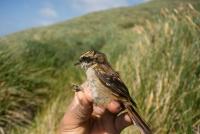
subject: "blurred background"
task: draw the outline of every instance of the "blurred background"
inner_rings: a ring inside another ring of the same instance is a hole
[[[80,83],[84,81],[85,77],[84,73],[80,70],[74,67],[73,64],[82,52],[92,49],[96,49],[105,53],[115,69],[120,72],[122,78],[128,87],[131,94],[135,99],[141,114],[147,121],[155,134],[200,134],[200,128],[200,35],[200,0],[194,0],[108,0],[75,0],[71,1],[63,0],[21,0],[17,1],[5,0],[0,0],[0,15],[1,19],[0,26],[0,134],[55,134],[61,119],[73,95],[71,87],[73,83]],[[137,127],[129,127],[123,131],[123,134],[129,134],[138,133]]]

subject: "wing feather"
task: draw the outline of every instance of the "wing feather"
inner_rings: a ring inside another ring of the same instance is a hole
[[[95,67],[97,68],[94,68],[96,74],[101,82],[105,85],[110,89],[111,89],[114,95],[118,97],[123,97],[121,98],[128,99],[136,108],[137,106],[135,102],[134,102],[130,96],[129,91],[128,93],[128,88],[126,86],[120,78],[118,73],[116,72],[106,72],[102,69],[98,67],[99,68]]]

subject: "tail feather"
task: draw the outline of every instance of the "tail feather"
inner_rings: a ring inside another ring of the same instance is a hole
[[[141,117],[137,112],[132,105],[128,104],[125,104],[125,106],[128,111],[128,113],[130,117],[133,122],[134,123],[142,130],[143,134],[152,134],[152,132],[148,125],[147,124]]]

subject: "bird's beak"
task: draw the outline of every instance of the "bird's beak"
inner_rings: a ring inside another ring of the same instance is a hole
[[[81,64],[81,62],[79,61],[75,63],[74,66],[77,66]]]

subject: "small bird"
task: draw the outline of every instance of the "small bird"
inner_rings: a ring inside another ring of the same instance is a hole
[[[88,85],[89,85],[89,89],[91,90],[92,98],[94,102],[95,103],[93,104],[106,106],[110,101],[115,100],[119,101],[127,112],[131,119],[133,123],[137,125],[144,134],[150,134],[152,133],[148,125],[147,124],[141,117],[137,112],[136,109],[137,108],[136,104],[131,97],[126,86],[122,80],[121,79],[118,72],[117,72],[112,68],[107,59],[105,54],[94,50],[89,50],[81,55],[78,62],[74,64],[76,65],[80,65],[82,69],[84,69],[86,73]],[[80,88],[75,88],[78,89]]]

